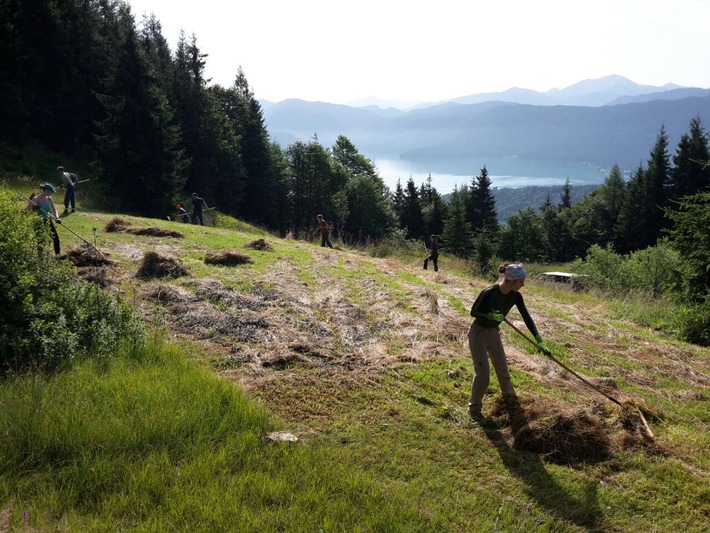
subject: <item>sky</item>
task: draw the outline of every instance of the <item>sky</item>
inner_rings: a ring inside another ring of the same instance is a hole
[[[256,98],[277,102],[290,98],[350,105],[371,97],[401,104],[440,101],[473,94],[502,91],[515,87],[543,92],[616,73],[640,84],[660,86],[671,82],[681,86],[710,88],[710,0],[437,0],[429,3],[406,0],[360,0],[352,3],[333,0],[259,0],[237,1],[213,0],[128,0],[139,26],[144,13],[155,13],[173,52],[182,29],[188,38],[195,33],[199,49],[206,54],[206,76],[222,86],[231,86],[240,65]]]

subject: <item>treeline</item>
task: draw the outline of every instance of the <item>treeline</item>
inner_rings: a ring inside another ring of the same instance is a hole
[[[204,74],[207,55],[200,50],[195,36],[180,35],[176,50],[171,50],[154,15],[144,18],[138,26],[128,4],[119,0],[2,0],[0,14],[3,44],[0,51],[0,142],[27,148],[32,142],[80,161],[90,161],[101,178],[99,182],[112,207],[129,213],[161,217],[172,210],[174,203],[195,191],[224,212],[283,233],[312,227],[314,214],[321,212],[339,228],[377,238],[390,229],[393,216],[386,202],[386,188],[374,170],[344,137],[330,150],[316,142],[296,143],[284,150],[269,139],[260,108],[241,69],[236,72],[232,87],[210,85]]]
[[[584,255],[591,245],[610,246],[621,254],[651,246],[667,231],[673,230],[673,218],[664,216],[668,209],[679,210],[678,200],[701,192],[710,182],[710,170],[700,162],[708,160],[708,137],[699,118],[693,119],[672,158],[668,152],[668,139],[662,127],[648,161],[626,182],[616,166],[600,188],[573,205],[569,181],[562,189],[559,203],[550,198],[540,209],[527,208],[507,217],[500,225],[486,167],[469,184],[454,191],[447,203],[429,181],[418,186],[411,180],[390,192],[379,175],[374,163],[360,152],[346,136],[340,136],[332,147],[321,146],[316,136],[308,142],[296,142],[285,148],[270,141],[261,109],[241,69],[237,69],[232,87],[210,85],[204,74],[207,55],[199,49],[196,36],[180,36],[175,51],[168,46],[159,21],[151,14],[137,24],[128,4],[120,0],[2,0],[0,24],[3,30],[0,94],[0,141],[20,147],[32,142],[94,164],[113,207],[130,213],[162,217],[172,211],[174,203],[194,191],[224,212],[283,234],[312,230],[315,214],[322,213],[333,226],[335,235],[348,242],[366,242],[397,234],[416,240],[440,234],[444,251],[475,260],[483,268],[493,256],[525,261],[565,262]]]

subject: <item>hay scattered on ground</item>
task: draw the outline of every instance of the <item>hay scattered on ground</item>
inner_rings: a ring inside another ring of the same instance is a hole
[[[151,300],[154,300],[163,305],[170,304],[187,304],[192,298],[189,292],[181,288],[162,283],[158,283],[150,286],[144,291],[144,298]]]
[[[235,250],[223,250],[219,252],[207,252],[204,259],[205,264],[228,266],[234,266],[253,263],[253,260],[247,255]]]
[[[135,227],[127,219],[120,217],[115,217],[107,223],[104,229],[105,232],[123,232],[142,236],[146,235],[160,237],[185,238],[184,234],[175,230],[156,227]]]
[[[263,251],[275,251],[272,245],[268,243],[265,239],[261,238],[248,243],[244,247],[246,248]]]
[[[143,279],[150,278],[159,278],[188,276],[191,275],[188,269],[179,259],[175,258],[162,256],[155,251],[149,251],[144,254],[141,264],[136,276]]]

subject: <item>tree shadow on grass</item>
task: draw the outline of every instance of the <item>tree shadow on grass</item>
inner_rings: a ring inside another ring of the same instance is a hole
[[[599,506],[596,482],[590,482],[585,489],[582,497],[575,497],[562,487],[548,471],[539,453],[526,451],[525,446],[529,441],[532,430],[529,425],[524,412],[517,399],[507,399],[503,408],[506,412],[502,418],[503,424],[494,419],[488,419],[482,422],[483,431],[498,452],[502,462],[509,472],[526,484],[528,495],[542,506],[558,517],[588,531],[603,531],[603,517]],[[513,440],[512,446],[502,428],[509,425],[512,430]],[[565,461],[569,466],[571,461]]]

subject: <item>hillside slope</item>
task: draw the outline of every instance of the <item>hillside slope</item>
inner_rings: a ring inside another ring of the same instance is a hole
[[[451,531],[534,530],[578,531],[675,530],[701,531],[710,516],[708,498],[710,427],[710,350],[668,340],[631,322],[613,318],[607,304],[592,297],[538,286],[531,282],[523,289],[527,305],[554,354],[615,398],[632,400],[643,406],[657,439],[644,439],[638,421],[540,355],[506,326],[502,332],[522,406],[510,411],[501,400],[495,377],[484,405],[485,423],[473,423],[465,413],[473,373],[466,340],[470,306],[479,291],[493,281],[467,277],[453,259],[442,255],[440,273],[422,270],[419,258],[410,262],[372,257],[356,251],[323,249],[313,243],[279,239],[232,222],[232,229],[185,225],[164,221],[126,217],[136,227],[178,230],[184,239],[104,231],[113,215],[77,212],[64,222],[82,236],[95,231],[97,247],[112,261],[112,265],[79,267],[79,275],[102,282],[109,290],[122,290],[149,321],[160,319],[175,340],[198,345],[213,368],[267,406],[300,440],[326,454],[345,454],[386,485],[406,486],[427,515],[446,512]],[[147,250],[174,261],[176,277],[136,277]],[[253,262],[231,267],[205,264],[205,254],[235,250]],[[63,232],[64,248],[83,243]],[[512,322],[525,329],[519,316],[512,312]]]

